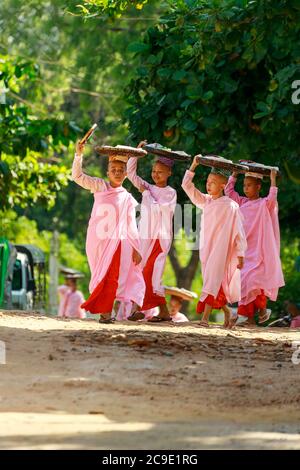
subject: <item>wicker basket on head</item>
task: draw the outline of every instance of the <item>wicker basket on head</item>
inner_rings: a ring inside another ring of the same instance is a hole
[[[238,163],[236,163],[217,155],[208,155],[204,156],[199,156],[198,159],[199,163],[205,166],[208,166],[213,168],[217,168],[233,172],[245,173],[245,172],[249,171],[248,167],[246,165],[242,165]]]
[[[199,296],[195,293],[191,291],[187,290],[183,288],[173,287],[168,286],[164,286],[165,294],[169,294],[169,295],[181,298],[183,300],[191,301],[191,300],[199,298],[197,297]]]
[[[131,147],[129,146],[118,145],[114,147],[112,146],[97,146],[96,145],[95,150],[99,155],[111,157],[112,156],[122,156],[130,158],[131,157],[141,158],[147,155],[147,151],[144,150],[140,148]]]
[[[251,172],[260,174],[264,176],[268,176],[269,178],[272,169],[274,169],[277,171],[277,175],[281,177],[281,174],[278,167],[268,166],[265,165],[260,163],[255,162],[251,160],[239,160],[239,163],[243,166],[247,167],[249,169],[245,172]]]
[[[191,158],[191,156],[182,151],[174,151],[170,149],[163,147],[161,144],[157,143],[153,143],[151,144],[147,144],[143,147],[148,153],[173,160],[182,161],[189,161]]]

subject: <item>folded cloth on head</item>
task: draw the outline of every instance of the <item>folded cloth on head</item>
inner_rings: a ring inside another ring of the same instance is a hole
[[[128,161],[128,157],[127,156],[119,155],[113,155],[109,157],[109,162],[118,161],[125,163],[129,162]]]
[[[157,162],[159,162],[165,165],[170,168],[174,165],[174,160],[172,160],[166,157],[159,157],[157,160]]]

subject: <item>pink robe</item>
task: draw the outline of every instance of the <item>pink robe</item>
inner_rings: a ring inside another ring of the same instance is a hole
[[[265,198],[261,198],[254,200],[250,200],[246,197],[241,197],[234,189],[236,178],[231,176],[225,189],[225,194],[238,203],[243,217],[243,222],[247,240],[247,249],[245,257],[244,267],[241,271],[242,293],[241,305],[247,305],[253,301],[263,290],[265,295],[273,301],[277,300],[278,290],[280,287],[284,286],[284,282],[280,259],[280,234],[279,230],[277,196],[278,187],[270,187],[269,195]]]
[[[191,200],[195,205],[203,210],[201,221],[200,240],[200,257],[203,280],[203,287],[200,301],[204,301],[209,294],[216,298],[220,288],[222,286],[227,300],[230,304],[240,300],[241,292],[240,270],[237,269],[238,257],[243,257],[246,249],[246,240],[242,224],[242,221],[238,205],[229,198],[225,196],[213,200],[211,195],[201,193],[194,185],[192,181],[194,176],[193,172],[187,170],[182,183],[182,187]]]
[[[141,217],[139,225],[139,230],[141,241],[142,267],[144,267],[153,249],[156,240],[159,240],[162,251],[155,261],[152,278],[152,284],[153,292],[158,295],[164,296],[164,289],[162,285],[162,278],[165,266],[167,255],[170,249],[173,237],[173,218],[176,206],[177,196],[176,190],[168,186],[161,188],[147,182],[136,175],[137,163],[137,158],[130,158],[127,164],[127,174],[128,178],[136,188],[140,189],[142,185],[146,189],[142,194],[141,213]]]
[[[176,323],[189,322],[189,320],[183,313],[179,312],[178,311],[175,315],[171,315],[172,322]]]
[[[78,318],[82,319],[87,317],[84,310],[80,308],[81,305],[84,301],[84,297],[81,291],[75,290],[77,291],[72,291],[69,287],[65,285],[58,286],[58,291],[60,299],[58,315],[60,317],[74,318]]]
[[[124,187],[112,188],[108,182],[96,177],[91,177],[82,173],[82,157],[75,155],[72,170],[72,178],[78,184],[94,193],[94,203],[88,227],[86,243],[86,248],[91,274],[89,289],[91,293],[104,278],[111,264],[114,255],[121,242],[121,256],[116,300],[123,302],[132,301],[142,306],[145,289],[141,266],[135,266],[132,260],[133,248],[141,254],[140,240],[135,219],[135,209],[137,202]]]
[[[293,318],[292,319],[291,323],[290,328],[300,328],[300,315],[297,316]]]
[[[170,315],[171,319],[172,322],[176,323],[189,322],[189,320],[183,313],[179,312],[178,312],[174,315]],[[158,316],[159,314],[159,308],[157,307],[150,309],[145,312],[145,318],[141,321],[146,321],[150,319],[154,316]]]

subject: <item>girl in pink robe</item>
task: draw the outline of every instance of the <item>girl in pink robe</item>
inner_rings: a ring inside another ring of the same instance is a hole
[[[162,278],[165,266],[167,255],[170,249],[173,237],[172,221],[176,206],[177,196],[176,190],[166,184],[171,172],[172,161],[161,157],[154,163],[152,171],[152,178],[156,184],[151,184],[139,177],[136,172],[137,168],[137,158],[130,158],[127,164],[127,175],[132,184],[142,192],[141,215],[139,226],[139,230],[141,241],[142,264],[143,272],[146,288],[144,302],[140,310],[133,313],[129,320],[134,320],[143,319],[145,315],[144,311],[160,306],[160,312],[158,316],[153,316],[149,321],[157,322],[170,319],[166,304],[164,289],[162,285]]]
[[[271,185],[268,197],[262,198],[258,195],[261,188],[261,174],[247,173],[244,180],[244,191],[247,197],[240,196],[234,189],[237,176],[236,172],[231,176],[225,189],[225,194],[239,204],[243,218],[243,222],[247,240],[247,248],[244,266],[241,271],[242,297],[239,303],[238,314],[248,317],[247,324],[255,324],[254,316],[257,311],[259,312],[259,323],[263,323],[269,319],[270,313],[266,311],[267,297],[275,301],[280,287],[284,286],[284,282],[280,259],[280,237],[278,217],[278,212],[276,178],[276,171],[271,171]]]
[[[86,248],[91,274],[89,289],[91,293],[89,298],[81,307],[92,313],[101,313],[100,322],[112,322],[111,313],[115,299],[122,303],[134,302],[138,305],[142,305],[145,291],[145,286],[140,265],[141,257],[140,240],[135,219],[135,208],[137,203],[132,196],[122,185],[126,175],[126,160],[122,157],[110,157],[108,172],[109,182],[100,178],[88,176],[82,172],[82,158],[83,146],[78,143],[72,169],[72,179],[82,187],[91,191],[94,195],[94,203],[88,227],[86,244]]]
[[[213,171],[208,177],[206,185],[208,194],[204,194],[193,185],[194,172],[199,163],[196,155],[190,169],[186,171],[182,184],[184,190],[195,205],[203,210],[201,222],[200,239],[200,257],[203,280],[203,287],[196,313],[204,312],[200,326],[207,327],[210,314],[213,308],[223,308],[225,315],[231,314],[226,307],[227,302],[232,303],[240,300],[241,291],[240,272],[246,247],[246,240],[238,205],[222,194],[226,184],[227,178],[218,173]],[[229,318],[225,318],[224,326],[229,325]]]
[[[86,313],[81,307],[81,305],[84,301],[84,297],[81,291],[78,290],[70,284],[68,285],[62,285],[58,287],[58,292],[60,299],[58,314],[59,317],[66,318],[75,318],[82,319],[86,318]]]

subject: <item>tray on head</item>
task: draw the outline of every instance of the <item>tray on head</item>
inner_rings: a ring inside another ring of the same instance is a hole
[[[187,300],[190,301],[198,298],[198,295],[195,293],[191,291],[187,290],[183,288],[173,287],[168,286],[164,286],[165,294],[169,294],[170,295],[179,297],[183,299],[183,300]]]
[[[114,147],[112,146],[108,146],[104,145],[106,146],[97,146],[96,145],[95,150],[99,155],[104,156],[115,156],[117,155],[127,157],[134,157],[138,158],[143,157],[147,155],[147,151],[143,149],[128,146],[118,145]]]
[[[191,155],[188,154],[183,151],[174,151],[168,148],[162,146],[161,144],[157,143],[153,143],[151,144],[147,144],[142,148],[144,149],[149,153],[159,156],[164,157],[175,160],[182,161],[188,161],[191,159]]]
[[[250,171],[249,170],[246,164],[245,165],[239,164],[241,163],[236,163],[217,155],[207,155],[203,156],[198,156],[199,163],[205,166],[213,167],[214,168],[218,168],[234,172],[234,171],[244,173],[248,171]]]
[[[259,163],[249,160],[239,160],[239,163],[244,166],[250,168],[246,171],[257,173],[266,176],[270,176],[271,170],[274,169],[277,171],[278,176],[280,176],[280,172],[278,167],[269,166]]]

